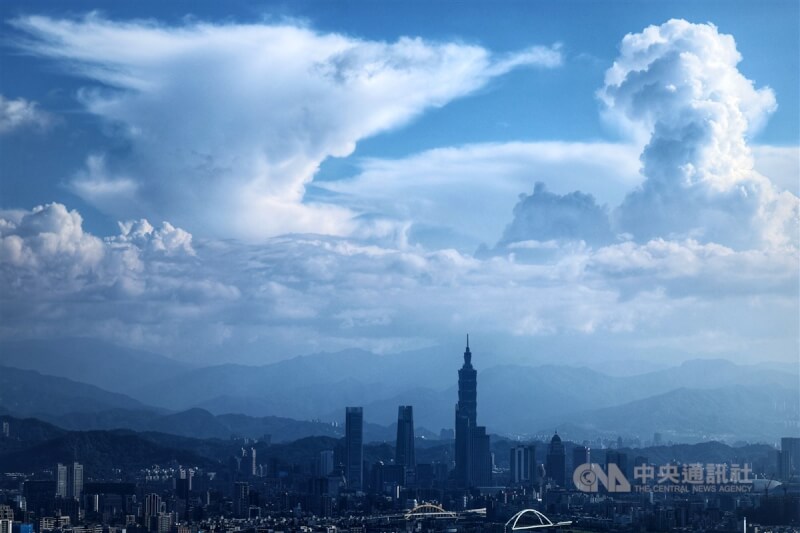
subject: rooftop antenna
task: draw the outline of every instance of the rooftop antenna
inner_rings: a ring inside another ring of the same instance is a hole
[[[467,334],[466,337],[466,346],[468,350],[469,347],[469,334]]]

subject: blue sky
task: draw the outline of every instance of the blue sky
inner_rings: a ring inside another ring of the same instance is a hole
[[[719,357],[748,361],[796,360],[798,345],[797,207],[800,130],[800,14],[797,2],[581,2],[108,3],[4,2],[0,8],[3,23],[0,127],[3,290],[3,337],[88,335],[189,359],[255,363],[318,350],[358,347],[382,353],[444,344],[469,329],[500,357],[541,360],[556,353],[574,361]]]

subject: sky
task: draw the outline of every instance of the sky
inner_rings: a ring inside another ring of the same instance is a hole
[[[661,365],[710,356],[746,363],[798,361],[800,330],[798,229],[800,222],[800,4],[793,2],[415,2],[6,2],[0,8],[0,339],[91,337],[202,364],[262,364],[301,354],[357,348],[382,354],[460,344],[465,332],[493,361],[560,362],[613,367],[633,360]]]

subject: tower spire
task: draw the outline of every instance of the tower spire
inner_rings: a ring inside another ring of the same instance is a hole
[[[467,332],[466,337],[466,348],[469,349],[469,335]]]

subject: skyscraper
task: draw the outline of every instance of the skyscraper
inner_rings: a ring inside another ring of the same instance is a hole
[[[415,452],[415,438],[412,406],[399,406],[398,411],[396,451],[395,463],[404,467],[407,473],[414,470],[416,465]]]
[[[249,484],[246,482],[234,482],[233,507],[234,515],[238,518],[249,518]]]
[[[525,484],[533,481],[535,466],[535,445],[517,446],[511,448],[510,453],[510,459],[511,481],[514,484]]]
[[[324,450],[320,452],[318,475],[323,476],[328,476],[333,472],[334,468],[334,450]]]
[[[58,463],[56,469],[56,497],[61,498],[67,498],[67,476],[68,478],[67,470],[67,466],[60,463]]]
[[[578,467],[584,464],[591,464],[591,455],[590,450],[587,446],[577,445],[573,448],[572,459],[572,473]]]
[[[67,497],[80,501],[83,490],[83,465],[74,461],[70,466],[68,470],[68,478]]]
[[[56,470],[56,497],[65,498],[79,500],[83,491],[83,466],[79,463],[75,462],[68,465],[58,464]]]
[[[566,456],[565,447],[560,438],[556,432],[551,440],[548,449],[546,461],[546,470],[547,476],[553,480],[558,486],[565,487],[566,473]]]
[[[477,372],[471,364],[471,353],[467,335],[467,343],[464,355],[464,364],[458,372],[458,401],[455,412],[456,443],[455,441],[456,479],[460,487],[485,486],[491,485],[491,461],[489,437],[485,427],[477,426]]]
[[[623,474],[628,474],[628,457],[626,453],[620,452],[617,450],[606,450],[606,467],[607,471],[610,464],[616,464],[617,466]]]
[[[792,437],[784,437],[781,439],[780,464],[780,478],[785,481],[796,480],[800,477],[800,438]]]
[[[363,407],[346,407],[346,437],[345,441],[346,465],[346,477],[348,488],[355,490],[363,490]]]
[[[161,503],[161,497],[155,493],[150,493],[145,496],[144,503],[144,524],[147,529],[151,529],[151,525],[152,519],[158,515],[161,511],[162,506]]]

